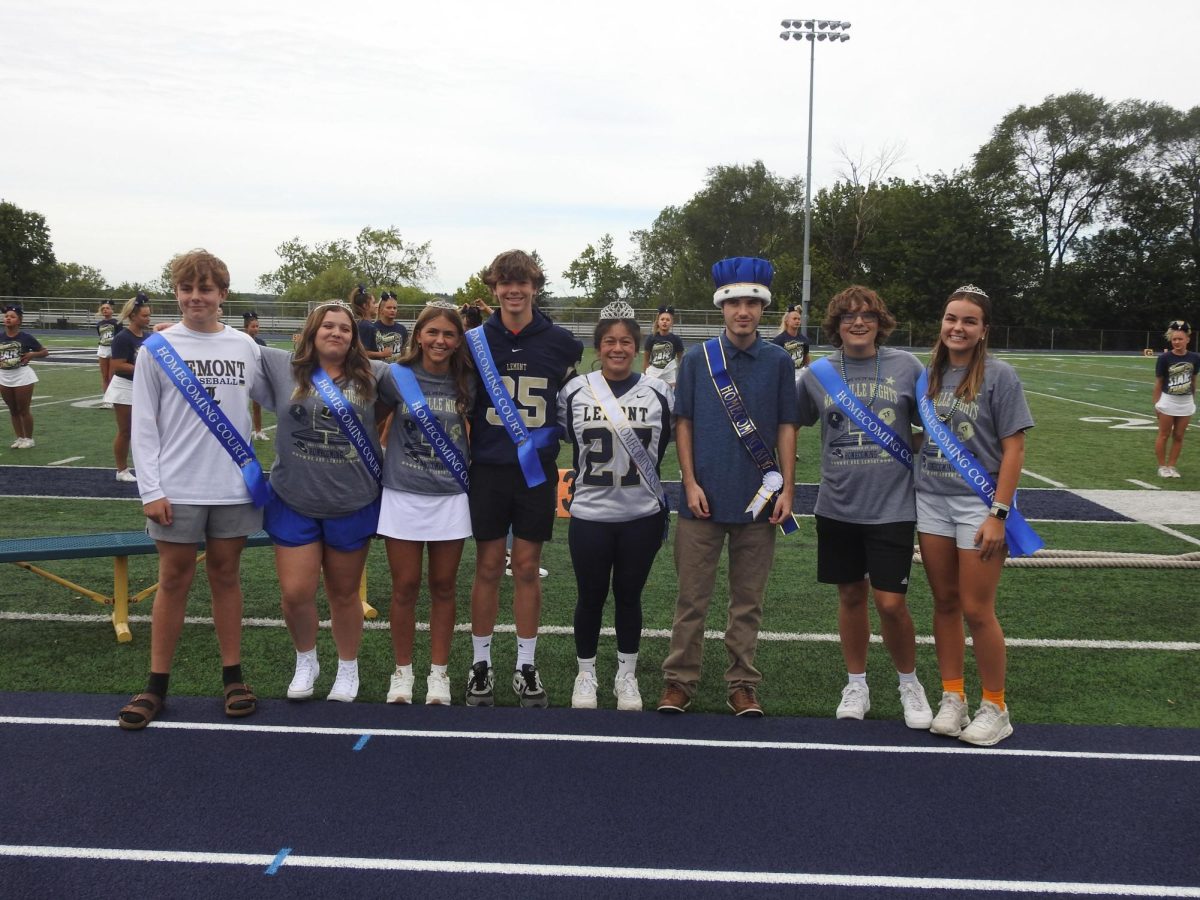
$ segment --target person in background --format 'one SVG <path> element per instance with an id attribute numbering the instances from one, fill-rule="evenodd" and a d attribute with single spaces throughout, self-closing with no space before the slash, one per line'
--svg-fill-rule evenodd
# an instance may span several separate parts
<path id="1" fill-rule="evenodd" d="M 256 401 L 251 402 L 252 430 L 251 439 L 257 441 L 268 441 L 269 437 L 263 428 L 262 417 L 262 406 Z M 243 313 L 243 331 L 251 337 L 260 346 L 267 346 L 265 341 L 259 335 L 259 318 L 256 311 L 251 310 Z"/>
<path id="2" fill-rule="evenodd" d="M 664 305 L 659 307 L 653 332 L 646 338 L 643 356 L 643 373 L 651 377 L 658 378 L 671 387 L 675 386 L 679 362 L 684 354 L 684 346 L 682 340 L 672 332 L 675 321 L 675 307 Z"/>
<path id="3" fill-rule="evenodd" d="M 105 402 L 114 410 L 117 426 L 117 432 L 113 442 L 113 451 L 116 468 L 115 479 L 120 482 L 136 483 L 136 476 L 128 466 L 131 431 L 134 371 L 138 352 L 146 338 L 151 332 L 151 305 L 147 295 L 139 291 L 136 297 L 123 304 L 118 321 L 124 326 L 114 336 L 111 348 L 111 363 L 112 379 L 104 396 Z"/>
<path id="4" fill-rule="evenodd" d="M 397 321 L 398 307 L 396 296 L 393 292 L 383 292 L 378 305 L 378 316 L 375 326 L 377 351 L 367 354 L 373 359 L 378 359 L 388 363 L 397 361 L 404 351 L 408 338 L 407 327 Z"/>
<path id="5" fill-rule="evenodd" d="M 597 655 L 604 607 L 611 583 L 615 606 L 617 672 L 612 687 L 619 711 L 643 709 L 636 673 L 642 626 L 642 592 L 664 538 L 668 511 L 658 472 L 671 435 L 672 389 L 659 379 L 633 371 L 642 337 L 632 307 L 620 300 L 603 308 L 593 336 L 601 371 L 575 377 L 560 391 L 557 418 L 573 451 L 573 467 L 577 473 L 567 537 L 577 584 L 574 631 L 578 668 L 572 694 L 572 708 L 597 708 Z"/>
<path id="6" fill-rule="evenodd" d="M 792 304 L 787 307 L 781 319 L 780 332 L 771 341 L 786 350 L 793 359 L 796 372 L 796 381 L 798 385 L 802 371 L 810 364 L 810 345 L 805 336 L 800 333 L 802 315 L 799 306 Z"/>
<path id="7" fill-rule="evenodd" d="M 111 303 L 102 302 L 97 311 L 97 321 L 95 327 L 98 335 L 97 354 L 102 383 L 102 392 L 106 392 L 111 382 L 112 374 L 112 343 L 117 333 L 122 327 L 118 319 L 114 318 L 114 309 Z M 101 404 L 101 408 L 111 408 L 111 403 L 105 398 Z"/>
<path id="8" fill-rule="evenodd" d="M 370 358 L 372 354 L 378 354 L 379 349 L 376 340 L 376 330 L 375 321 L 377 314 L 377 304 L 374 295 L 367 291 L 363 284 L 358 284 L 355 289 L 351 291 L 349 298 L 357 324 L 361 343 Z"/>
<path id="9" fill-rule="evenodd" d="M 1197 374 L 1200 369 L 1200 353 L 1188 350 L 1192 328 L 1189 323 L 1181 319 L 1170 322 L 1165 335 L 1170 347 L 1157 359 L 1153 399 L 1158 421 L 1158 433 L 1155 444 L 1155 451 L 1158 463 L 1158 476 L 1165 478 L 1181 478 L 1176 466 L 1191 418 L 1196 412 L 1195 393 Z M 1167 446 L 1170 440 L 1171 446 L 1168 454 Z"/>
<path id="10" fill-rule="evenodd" d="M 23 308 L 19 305 L 11 304 L 3 307 L 4 334 L 0 341 L 0 394 L 8 408 L 15 436 L 14 442 L 9 446 L 13 449 L 31 449 L 36 445 L 33 436 L 33 418 L 30 410 L 34 387 L 39 378 L 29 364 L 32 359 L 46 357 L 50 353 L 36 338 L 21 329 L 23 321 Z"/>

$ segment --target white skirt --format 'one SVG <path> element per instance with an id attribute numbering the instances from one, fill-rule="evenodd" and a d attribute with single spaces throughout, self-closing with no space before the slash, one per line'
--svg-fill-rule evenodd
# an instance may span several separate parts
<path id="1" fill-rule="evenodd" d="M 111 404 L 132 405 L 132 380 L 114 376 L 104 394 L 103 401 Z"/>
<path id="2" fill-rule="evenodd" d="M 25 365 L 7 369 L 0 369 L 0 386 L 9 387 L 18 387 L 35 384 L 39 380 L 31 365 Z"/>
<path id="3" fill-rule="evenodd" d="M 111 358 L 112 354 L 111 345 L 98 345 L 97 352 L 97 358 Z"/>
<path id="4" fill-rule="evenodd" d="M 1194 395 L 1190 394 L 1184 395 L 1170 395 L 1163 393 L 1155 407 L 1156 411 L 1168 416 L 1179 417 L 1189 417 L 1195 414 L 1196 410 Z"/>
<path id="5" fill-rule="evenodd" d="M 384 487 L 382 491 L 380 512 L 377 534 L 401 540 L 419 542 L 461 540 L 472 535 L 469 504 L 466 493 L 430 495 L 395 490 Z"/>

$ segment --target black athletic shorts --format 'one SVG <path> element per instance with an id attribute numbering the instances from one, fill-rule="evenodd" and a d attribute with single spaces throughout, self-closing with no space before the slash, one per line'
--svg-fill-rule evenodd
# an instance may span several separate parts
<path id="1" fill-rule="evenodd" d="M 546 480 L 534 488 L 527 487 L 520 465 L 491 465 L 472 463 L 470 470 L 469 502 L 473 535 L 477 542 L 505 538 L 511 526 L 514 537 L 527 541 L 542 543 L 552 539 L 556 514 L 558 490 L 558 471 L 556 462 L 543 460 L 542 465 Z"/>
<path id="2" fill-rule="evenodd" d="M 869 525 L 850 523 L 817 515 L 816 522 L 818 541 L 818 582 L 828 584 L 850 584 L 869 578 L 871 586 L 876 590 L 901 594 L 907 592 L 912 563 L 916 522 L 900 522 Z"/>

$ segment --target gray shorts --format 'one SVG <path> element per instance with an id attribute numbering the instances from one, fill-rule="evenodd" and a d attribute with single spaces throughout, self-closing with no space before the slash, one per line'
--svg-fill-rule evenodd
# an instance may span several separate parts
<path id="1" fill-rule="evenodd" d="M 209 538 L 228 538 L 245 537 L 260 530 L 262 526 L 262 510 L 251 503 L 228 505 L 190 505 L 171 503 L 173 523 L 166 527 L 147 519 L 146 532 L 152 539 L 181 544 L 199 544 Z"/>
<path id="2" fill-rule="evenodd" d="M 990 510 L 976 495 L 959 494 L 947 495 L 916 491 L 917 532 L 954 538 L 958 549 L 976 551 L 975 536 Z"/>

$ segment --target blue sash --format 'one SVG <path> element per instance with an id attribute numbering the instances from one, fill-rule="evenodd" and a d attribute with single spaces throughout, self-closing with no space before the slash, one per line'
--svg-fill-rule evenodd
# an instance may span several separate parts
<path id="1" fill-rule="evenodd" d="M 417 381 L 410 368 L 392 362 L 389 369 L 413 420 L 420 426 L 427 440 L 451 475 L 457 480 L 464 493 L 469 491 L 468 463 L 440 422 L 430 409 Z"/>
<path id="2" fill-rule="evenodd" d="M 763 473 L 763 484 L 745 511 L 757 515 L 783 489 L 783 478 L 775 464 L 774 456 L 761 437 L 747 410 L 738 390 L 728 373 L 720 336 L 704 341 L 703 347 L 711 378 L 736 434 L 750 454 L 755 464 Z M 799 528 L 790 510 L 779 527 L 787 535 Z"/>
<path id="3" fill-rule="evenodd" d="M 516 447 L 518 460 L 527 486 L 531 488 L 544 483 L 546 478 L 537 452 L 538 448 L 552 445 L 558 438 L 558 427 L 545 427 L 529 430 L 498 372 L 483 330 L 484 325 L 466 331 L 467 344 L 483 382 L 485 391 L 499 418 Z"/>
<path id="4" fill-rule="evenodd" d="M 967 484 L 989 508 L 993 502 L 996 488 L 988 472 L 937 416 L 933 403 L 928 396 L 928 373 L 923 371 L 916 384 L 919 411 L 928 437 L 955 466 L 958 473 Z M 1011 508 L 1004 523 L 1006 540 L 1012 556 L 1018 557 L 1031 555 L 1044 547 L 1044 542 L 1024 519 L 1017 508 L 1015 491 Z"/>
<path id="5" fill-rule="evenodd" d="M 341 432 L 356 450 L 365 467 L 377 483 L 382 483 L 381 466 L 364 427 L 356 414 L 352 405 L 325 371 L 318 366 L 311 376 L 311 382 L 318 395 L 326 404 Z"/>
<path id="6" fill-rule="evenodd" d="M 209 395 L 185 361 L 180 358 L 178 352 L 159 331 L 148 336 L 143 345 L 223 448 L 238 466 L 254 505 L 262 508 L 271 497 L 270 487 L 252 448 L 236 430 L 220 407 Z"/>
<path id="7" fill-rule="evenodd" d="M 836 404 L 846 410 L 861 430 L 899 462 L 911 470 L 913 465 L 913 454 L 908 444 L 887 425 L 877 418 L 870 409 L 864 407 L 833 366 L 827 356 L 813 364 L 810 368 L 826 392 Z"/>

